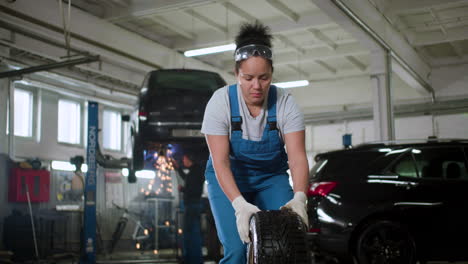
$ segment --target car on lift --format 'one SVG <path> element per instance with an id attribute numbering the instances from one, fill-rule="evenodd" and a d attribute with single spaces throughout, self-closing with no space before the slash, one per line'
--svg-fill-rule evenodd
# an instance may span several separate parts
<path id="1" fill-rule="evenodd" d="M 208 71 L 189 69 L 163 69 L 149 72 L 144 79 L 139 95 L 137 110 L 138 114 L 136 128 L 133 132 L 133 151 L 132 168 L 135 172 L 151 165 L 151 159 L 158 155 L 166 155 L 168 150 L 173 152 L 179 148 L 199 148 L 206 153 L 205 141 L 200 131 L 205 108 L 214 91 L 226 84 L 225 80 L 217 73 Z"/>
<path id="2" fill-rule="evenodd" d="M 427 140 L 410 142 L 388 142 L 362 145 L 354 148 L 334 151 L 318 154 L 315 158 L 316 163 L 310 172 L 310 187 L 308 191 L 308 210 L 310 225 L 308 235 L 312 250 L 318 258 L 338 260 L 342 263 L 394 263 L 403 264 L 438 260 L 447 261 L 468 260 L 468 181 L 467 162 L 468 140 L 444 140 L 431 138 Z"/>

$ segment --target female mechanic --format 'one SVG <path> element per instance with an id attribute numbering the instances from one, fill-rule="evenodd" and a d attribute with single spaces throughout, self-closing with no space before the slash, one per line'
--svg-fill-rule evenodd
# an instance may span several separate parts
<path id="1" fill-rule="evenodd" d="M 305 193 L 308 183 L 308 164 L 305 149 L 305 129 L 303 115 L 291 95 L 286 91 L 271 84 L 273 71 L 271 43 L 272 37 L 267 27 L 258 22 L 242 25 L 235 40 L 237 48 L 234 54 L 236 83 L 219 89 L 215 92 L 206 107 L 202 128 L 211 153 L 205 173 L 208 184 L 208 194 L 219 238 L 224 248 L 224 257 L 219 263 L 246 264 L 246 243 L 250 242 L 249 235 L 249 221 L 251 216 L 259 210 L 277 210 L 283 207 L 293 210 L 308 224 Z M 291 171 L 293 189 L 289 182 L 288 168 Z"/>

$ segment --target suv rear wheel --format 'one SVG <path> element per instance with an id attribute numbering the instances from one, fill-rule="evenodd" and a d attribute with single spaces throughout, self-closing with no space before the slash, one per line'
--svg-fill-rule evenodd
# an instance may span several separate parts
<path id="1" fill-rule="evenodd" d="M 357 240 L 356 257 L 359 264 L 370 264 L 374 263 L 389 264 L 412 264 L 416 263 L 416 253 L 415 244 L 407 229 L 399 223 L 386 220 L 380 220 L 371 223 L 362 231 Z"/>

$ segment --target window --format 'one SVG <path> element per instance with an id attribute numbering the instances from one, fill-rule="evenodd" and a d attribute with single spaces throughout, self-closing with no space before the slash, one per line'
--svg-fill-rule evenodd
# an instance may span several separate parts
<path id="1" fill-rule="evenodd" d="M 103 146 L 105 149 L 116 150 L 121 150 L 121 115 L 118 111 L 104 110 L 103 113 Z"/>
<path id="2" fill-rule="evenodd" d="M 19 89 L 15 89 L 14 92 L 14 135 L 24 137 L 32 137 L 33 117 L 33 93 L 30 91 Z M 7 106 L 7 135 L 9 131 L 9 106 Z"/>
<path id="3" fill-rule="evenodd" d="M 422 178 L 444 179 L 453 180 L 468 179 L 468 174 L 465 162 L 464 154 L 461 148 L 457 147 L 435 147 L 431 148 L 420 148 L 415 155 L 416 160 L 421 171 Z"/>
<path id="4" fill-rule="evenodd" d="M 62 143 L 76 144 L 80 144 L 81 126 L 81 107 L 80 103 L 73 101 L 60 99 L 58 103 L 58 141 Z"/>
<path id="5" fill-rule="evenodd" d="M 416 164 L 411 153 L 406 153 L 390 171 L 400 176 L 407 177 L 417 178 L 418 174 Z"/>

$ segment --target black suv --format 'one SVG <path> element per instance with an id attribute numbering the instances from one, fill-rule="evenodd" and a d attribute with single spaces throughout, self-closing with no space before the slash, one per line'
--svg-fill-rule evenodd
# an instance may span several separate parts
<path id="1" fill-rule="evenodd" d="M 308 193 L 308 211 L 310 223 L 309 238 L 315 254 L 319 256 L 330 256 L 342 263 L 389 263 L 402 264 L 440 260 L 451 261 L 468 259 L 468 181 L 467 162 L 468 140 L 444 140 L 431 139 L 423 141 L 410 143 L 379 143 L 362 145 L 354 148 L 318 154 L 315 158 L 316 163 L 312 169 L 310 177 L 311 183 Z"/>
<path id="2" fill-rule="evenodd" d="M 140 92 L 138 104 L 138 119 L 137 130 L 134 134 L 133 155 L 133 170 L 140 170 L 147 166 L 145 160 L 153 158 L 155 152 L 167 150 L 168 144 L 184 144 L 196 148 L 204 146 L 205 142 L 200 132 L 204 111 L 207 103 L 215 90 L 227 84 L 219 74 L 207 71 L 186 69 L 163 69 L 149 72 L 145 78 Z"/>

